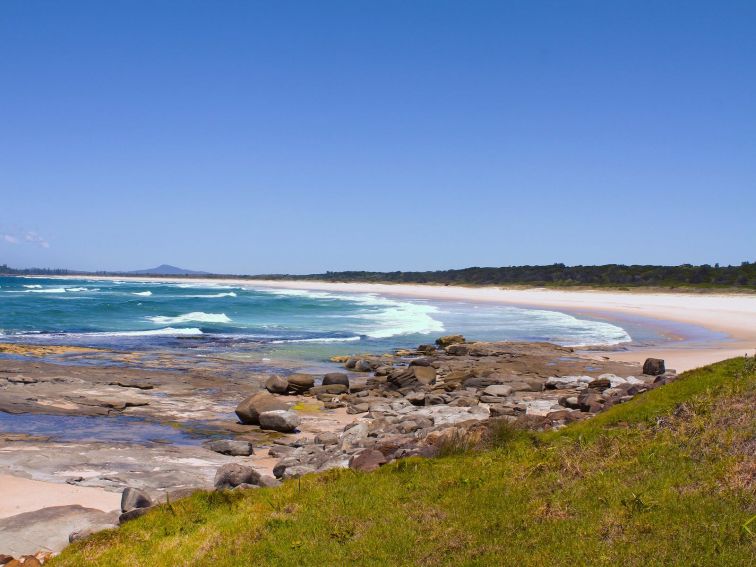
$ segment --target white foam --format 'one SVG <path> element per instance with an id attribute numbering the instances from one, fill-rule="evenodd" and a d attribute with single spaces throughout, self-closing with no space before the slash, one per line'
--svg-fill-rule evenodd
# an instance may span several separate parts
<path id="1" fill-rule="evenodd" d="M 63 288 L 45 288 L 43 289 L 30 289 L 23 291 L 26 293 L 65 293 L 67 289 Z"/>
<path id="2" fill-rule="evenodd" d="M 148 290 L 149 291 L 137 292 L 133 292 L 133 295 L 140 296 L 151 296 L 152 294 L 152 292 Z"/>
<path id="3" fill-rule="evenodd" d="M 65 291 L 70 292 L 79 292 L 90 291 L 94 291 L 94 289 L 92 289 L 81 287 L 75 287 L 71 288 L 66 288 Z"/>
<path id="4" fill-rule="evenodd" d="M 442 322 L 433 318 L 432 314 L 440 311 L 437 307 L 429 304 L 391 299 L 374 294 L 339 294 L 306 290 L 254 288 L 258 291 L 280 296 L 300 297 L 312 299 L 347 301 L 366 308 L 366 312 L 353 315 L 347 314 L 345 318 L 356 318 L 370 322 L 348 330 L 363 334 L 371 338 L 388 338 L 401 335 L 437 333 L 445 330 Z"/>
<path id="5" fill-rule="evenodd" d="M 123 337 L 136 336 L 190 336 L 201 335 L 204 333 L 198 328 L 176 328 L 169 327 L 160 329 L 139 331 L 106 332 L 100 333 L 88 333 L 87 336 L 119 336 Z"/>
<path id="6" fill-rule="evenodd" d="M 226 293 L 206 294 L 188 295 L 180 296 L 187 298 L 212 298 L 233 297 L 237 297 L 237 294 L 234 292 L 224 292 Z"/>
<path id="7" fill-rule="evenodd" d="M 226 323 L 231 322 L 231 319 L 223 313 L 192 312 L 173 317 L 165 316 L 157 316 L 147 317 L 147 319 L 157 324 L 177 324 L 189 322 L 222 323 Z"/>
<path id="8" fill-rule="evenodd" d="M 352 336 L 354 337 L 336 338 L 332 337 L 326 338 L 319 338 L 278 340 L 271 341 L 272 344 L 295 343 L 332 343 L 349 342 L 353 342 L 361 340 L 361 336 Z"/>
<path id="9" fill-rule="evenodd" d="M 23 287 L 30 289 L 40 289 L 44 286 L 37 284 L 30 284 L 28 285 L 23 285 Z"/>

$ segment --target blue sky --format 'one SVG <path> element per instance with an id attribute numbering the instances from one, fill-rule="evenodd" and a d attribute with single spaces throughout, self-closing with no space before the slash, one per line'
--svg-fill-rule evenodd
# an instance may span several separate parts
<path id="1" fill-rule="evenodd" d="M 440 269 L 475 265 L 635 263 L 734 263 L 756 259 L 756 2 L 582 1 L 450 2 L 434 1 L 247 1 L 55 2 L 4 0 L 0 5 L 0 263 L 92 269 L 138 269 L 164 263 L 228 273 L 297 272 L 350 269 Z"/>

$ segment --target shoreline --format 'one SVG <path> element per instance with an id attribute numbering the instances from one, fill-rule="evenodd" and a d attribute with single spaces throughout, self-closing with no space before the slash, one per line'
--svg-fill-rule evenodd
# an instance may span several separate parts
<path id="1" fill-rule="evenodd" d="M 341 283 L 304 280 L 257 280 L 233 278 L 109 276 L 51 276 L 50 279 L 122 280 L 233 285 L 255 288 L 290 289 L 347 293 L 372 293 L 390 297 L 447 301 L 466 301 L 483 304 L 488 303 L 536 309 L 547 309 L 602 319 L 620 324 L 639 317 L 670 339 L 659 345 L 628 345 L 625 351 L 601 351 L 602 355 L 621 361 L 641 362 L 645 357 L 664 358 L 670 367 L 683 371 L 737 356 L 756 354 L 756 295 L 728 293 L 665 293 L 642 291 L 558 290 L 543 288 L 520 289 L 491 287 L 475 287 L 404 284 Z M 692 344 L 665 329 L 665 322 L 697 326 L 718 334 L 724 334 L 727 338 Z"/>

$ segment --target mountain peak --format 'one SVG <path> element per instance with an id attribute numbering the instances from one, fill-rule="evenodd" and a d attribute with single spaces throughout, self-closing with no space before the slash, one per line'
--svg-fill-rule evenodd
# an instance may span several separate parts
<path id="1" fill-rule="evenodd" d="M 190 270 L 166 264 L 163 264 L 153 268 L 128 272 L 129 274 L 138 275 L 208 275 L 209 272 Z"/>

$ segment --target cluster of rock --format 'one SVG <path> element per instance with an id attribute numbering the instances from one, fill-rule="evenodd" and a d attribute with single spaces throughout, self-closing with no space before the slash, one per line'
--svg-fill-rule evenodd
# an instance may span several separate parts
<path id="1" fill-rule="evenodd" d="M 33 555 L 26 555 L 16 558 L 9 555 L 0 554 L 0 567 L 18 567 L 22 566 L 31 567 L 39 567 L 52 557 L 52 554 L 48 552 L 40 552 Z"/>
<path id="2" fill-rule="evenodd" d="M 236 410 L 240 421 L 283 432 L 294 431 L 298 422 L 278 396 L 293 394 L 314 396 L 328 408 L 344 407 L 357 418 L 341 432 L 320 434 L 313 439 L 277 443 L 268 453 L 279 460 L 273 471 L 276 478 L 287 478 L 338 467 L 372 470 L 391 460 L 414 455 L 433 456 L 442 441 L 490 418 L 499 418 L 538 430 L 561 427 L 570 422 L 584 418 L 674 378 L 674 371 L 666 371 L 662 360 L 648 359 L 643 369 L 627 364 L 579 357 L 573 349 L 546 343 L 469 343 L 460 335 L 439 338 L 435 345 L 422 345 L 413 351 L 403 351 L 397 356 L 352 356 L 343 361 L 346 369 L 360 374 L 333 373 L 325 375 L 318 386 L 313 376 L 298 374 L 285 378 L 273 375 L 265 384 L 266 390 L 244 400 Z"/>

